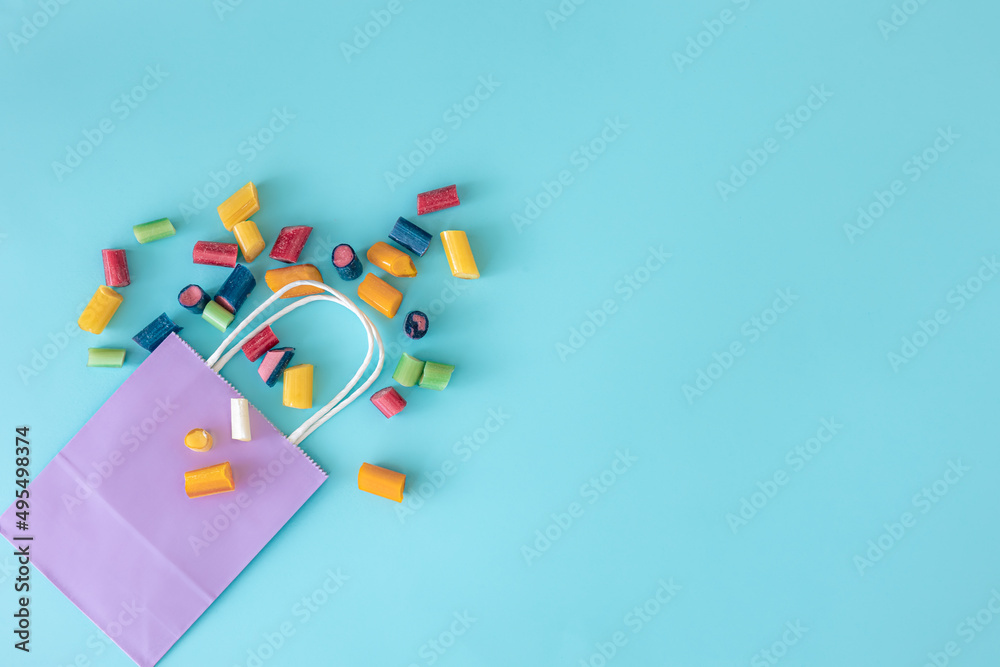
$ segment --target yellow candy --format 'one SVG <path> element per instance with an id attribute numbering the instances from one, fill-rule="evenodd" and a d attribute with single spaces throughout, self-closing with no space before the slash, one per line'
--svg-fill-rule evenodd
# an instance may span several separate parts
<path id="1" fill-rule="evenodd" d="M 246 262 L 251 263 L 264 249 L 266 245 L 255 223 L 251 220 L 245 220 L 234 225 L 233 230 L 238 244 Z"/>
<path id="2" fill-rule="evenodd" d="M 283 405 L 290 407 L 304 409 L 312 408 L 313 378 L 313 366 L 309 364 L 302 364 L 287 368 L 284 372 L 283 379 Z"/>
<path id="3" fill-rule="evenodd" d="M 211 434 L 204 429 L 196 428 L 187 433 L 184 440 L 184 444 L 191 450 L 199 452 L 205 452 L 210 451 L 213 445 L 213 440 Z"/>
<path id="4" fill-rule="evenodd" d="M 221 204 L 217 208 L 221 220 L 227 230 L 232 230 L 235 224 L 246 220 L 252 215 L 259 211 L 259 203 L 257 191 L 253 183 L 249 182 Z"/>
<path id="5" fill-rule="evenodd" d="M 184 473 L 185 483 L 185 491 L 189 498 L 194 498 L 235 490 L 235 485 L 230 462 L 223 463 Z"/>
<path id="6" fill-rule="evenodd" d="M 78 319 L 78 325 L 81 329 L 98 335 L 103 331 L 122 302 L 122 296 L 109 287 L 102 285 L 97 290 Z"/>
<path id="7" fill-rule="evenodd" d="M 394 276 L 399 277 L 412 277 L 417 275 L 417 271 L 410 256 L 403 252 L 383 242 L 377 242 L 367 251 L 367 257 L 370 262 Z"/>
<path id="8" fill-rule="evenodd" d="M 265 274 L 265 282 L 273 293 L 289 283 L 299 280 L 311 280 L 319 282 L 324 282 L 318 268 L 311 264 L 303 264 L 268 270 Z M 322 289 L 310 286 L 301 286 L 290 289 L 279 298 L 290 298 L 299 296 L 324 293 Z"/>
<path id="9" fill-rule="evenodd" d="M 369 272 L 358 287 L 358 296 L 364 301 L 388 318 L 393 318 L 402 302 L 402 294 L 392 286 Z"/>
<path id="10" fill-rule="evenodd" d="M 465 232 L 452 230 L 441 232 L 442 243 L 452 272 L 455 277 L 466 279 L 478 279 L 480 275 Z"/>

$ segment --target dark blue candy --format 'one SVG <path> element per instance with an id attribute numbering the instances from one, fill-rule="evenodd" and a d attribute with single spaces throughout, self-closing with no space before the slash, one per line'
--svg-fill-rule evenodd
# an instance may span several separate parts
<path id="1" fill-rule="evenodd" d="M 243 304 L 256 285 L 256 282 L 251 272 L 243 265 L 237 264 L 216 295 L 216 301 L 231 312 L 235 314 Z"/>
<path id="2" fill-rule="evenodd" d="M 426 314 L 421 311 L 412 311 L 406 315 L 404 322 L 404 331 L 406 335 L 412 339 L 420 339 L 427 333 L 429 325 L 429 320 Z"/>
<path id="3" fill-rule="evenodd" d="M 432 236 L 427 232 L 404 218 L 399 217 L 393 229 L 389 234 L 390 239 L 419 256 L 423 256 L 428 249 Z"/>
<path id="4" fill-rule="evenodd" d="M 348 281 L 356 280 L 363 272 L 363 267 L 354 250 L 349 244 L 341 244 L 334 248 L 331 256 L 331 260 L 341 279 Z"/>
<path id="5" fill-rule="evenodd" d="M 189 311 L 199 314 L 203 312 L 205 306 L 210 299 L 207 293 L 199 286 L 195 284 L 190 284 L 181 290 L 178 296 L 179 303 Z M 189 304 L 185 304 L 185 295 L 190 289 L 193 294 L 197 294 L 197 300 Z"/>
<path id="6" fill-rule="evenodd" d="M 182 328 L 174 323 L 165 313 L 163 313 L 133 337 L 133 341 L 145 349 L 151 352 L 155 350 L 172 332 L 179 332 Z"/>

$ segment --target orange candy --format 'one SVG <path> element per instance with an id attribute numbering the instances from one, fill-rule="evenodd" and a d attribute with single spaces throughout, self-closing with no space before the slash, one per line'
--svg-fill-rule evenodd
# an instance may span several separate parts
<path id="1" fill-rule="evenodd" d="M 363 463 L 358 474 L 358 489 L 398 502 L 402 502 L 406 475 L 384 468 L 367 463 Z"/>
<path id="2" fill-rule="evenodd" d="M 185 483 L 185 491 L 189 498 L 194 498 L 235 490 L 235 484 L 230 462 L 218 464 L 184 473 Z"/>
<path id="3" fill-rule="evenodd" d="M 311 264 L 303 264 L 268 270 L 265 274 L 265 281 L 272 292 L 276 292 L 289 283 L 300 280 L 310 280 L 318 282 L 324 282 L 318 268 Z M 319 294 L 323 293 L 322 289 L 311 286 L 301 286 L 290 289 L 279 298 L 289 298 L 306 295 Z"/>
<path id="4" fill-rule="evenodd" d="M 358 289 L 358 296 L 379 312 L 389 318 L 393 318 L 402 302 L 402 294 L 392 286 L 376 276 L 369 273 L 364 278 Z"/>

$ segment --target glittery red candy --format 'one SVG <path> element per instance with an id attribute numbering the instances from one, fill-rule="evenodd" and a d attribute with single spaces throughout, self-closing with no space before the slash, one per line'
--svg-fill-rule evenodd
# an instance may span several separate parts
<path id="1" fill-rule="evenodd" d="M 385 417 L 390 418 L 400 412 L 406 406 L 406 402 L 393 387 L 388 387 L 374 393 L 371 397 L 371 401 L 382 413 Z"/>
<path id="2" fill-rule="evenodd" d="M 104 266 L 105 284 L 109 287 L 117 287 L 128 286 L 130 282 L 129 272 L 126 257 L 126 251 L 119 249 L 105 249 L 101 252 Z"/>
<path id="3" fill-rule="evenodd" d="M 194 263 L 207 265 L 222 266 L 232 268 L 236 266 L 238 255 L 238 245 L 234 243 L 226 243 L 199 241 L 194 246 L 192 255 Z"/>
<path id="4" fill-rule="evenodd" d="M 457 193 L 457 185 L 451 185 L 446 187 L 422 193 L 418 195 L 418 215 L 422 215 L 428 213 L 459 205 L 460 203 Z"/>
<path id="5" fill-rule="evenodd" d="M 289 226 L 281 229 L 269 255 L 272 259 L 291 264 L 296 263 L 303 248 L 313 228 L 309 226 Z"/>
<path id="6" fill-rule="evenodd" d="M 259 358 L 266 352 L 278 344 L 279 340 L 269 325 L 250 339 L 242 346 L 242 350 L 250 361 L 255 361 Z"/>

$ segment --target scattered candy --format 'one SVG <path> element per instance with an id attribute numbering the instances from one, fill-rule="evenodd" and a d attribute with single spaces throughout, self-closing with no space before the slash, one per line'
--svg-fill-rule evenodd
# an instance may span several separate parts
<path id="1" fill-rule="evenodd" d="M 122 367 L 124 360 L 126 351 L 123 349 L 99 348 L 88 348 L 88 367 L 114 367 L 118 368 Z"/>
<path id="2" fill-rule="evenodd" d="M 201 452 L 206 452 L 211 450 L 213 445 L 213 439 L 210 433 L 206 429 L 196 428 L 188 432 L 184 439 L 185 446 L 194 451 Z"/>
<path id="3" fill-rule="evenodd" d="M 266 245 L 256 224 L 251 220 L 245 220 L 234 225 L 233 231 L 240 249 L 247 263 L 251 263 L 264 249 Z"/>
<path id="4" fill-rule="evenodd" d="M 168 218 L 163 218 L 133 226 L 133 232 L 138 242 L 143 244 L 172 236 L 177 232 Z"/>
<path id="5" fill-rule="evenodd" d="M 108 287 L 121 287 L 130 285 L 130 279 L 125 250 L 117 249 L 105 249 L 101 251 L 104 268 L 105 281 Z"/>
<path id="6" fill-rule="evenodd" d="M 283 377 L 283 402 L 285 406 L 302 409 L 308 409 L 312 407 L 313 384 L 313 364 L 301 364 L 285 369 Z"/>
<path id="7" fill-rule="evenodd" d="M 133 337 L 133 341 L 150 352 L 154 351 L 171 333 L 178 332 L 184 328 L 177 325 L 163 312 L 159 317 L 154 320 Z"/>
<path id="8" fill-rule="evenodd" d="M 199 286 L 195 284 L 188 284 L 178 295 L 178 302 L 185 308 L 193 313 L 200 314 L 204 309 L 210 299 L 207 293 Z"/>
<path id="9" fill-rule="evenodd" d="M 258 369 L 259 375 L 265 382 L 268 387 L 273 387 L 289 363 L 293 355 L 295 348 L 289 347 L 283 348 L 276 348 L 266 352 L 262 360 Z"/>
<path id="10" fill-rule="evenodd" d="M 253 183 L 249 182 L 217 207 L 220 218 L 227 230 L 232 230 L 236 224 L 247 219 L 260 210 L 257 191 Z"/>
<path id="11" fill-rule="evenodd" d="M 334 248 L 332 255 L 332 262 L 341 279 L 348 281 L 352 281 L 358 278 L 362 272 L 362 265 L 355 252 L 351 246 L 347 244 L 340 244 Z"/>
<path id="12" fill-rule="evenodd" d="M 266 352 L 275 346 L 279 341 L 270 326 L 266 326 L 244 344 L 241 348 L 249 361 L 254 362 Z"/>
<path id="13" fill-rule="evenodd" d="M 223 463 L 184 473 L 185 483 L 185 492 L 190 499 L 235 490 L 235 485 L 230 462 Z"/>
<path id="14" fill-rule="evenodd" d="M 303 264 L 268 270 L 265 274 L 265 282 L 274 293 L 289 283 L 300 280 L 308 280 L 323 282 L 322 276 L 317 268 L 311 264 Z M 291 289 L 282 294 L 280 298 L 289 298 L 307 295 L 325 293 L 321 288 L 306 285 L 302 285 Z"/>
<path id="15" fill-rule="evenodd" d="M 452 185 L 422 193 L 418 195 L 418 215 L 422 215 L 428 213 L 459 205 L 460 203 L 457 193 L 456 185 Z"/>
<path id="16" fill-rule="evenodd" d="M 403 353 L 392 376 L 401 385 L 407 387 L 413 387 L 420 379 L 424 368 L 425 362 Z"/>
<path id="17" fill-rule="evenodd" d="M 192 254 L 193 262 L 197 264 L 230 267 L 235 267 L 238 257 L 238 245 L 234 243 L 211 242 L 205 241 L 198 241 L 194 246 Z"/>
<path id="18" fill-rule="evenodd" d="M 431 389 L 439 391 L 445 389 L 449 382 L 455 367 L 456 366 L 427 361 L 424 366 L 423 372 L 419 380 L 419 386 L 422 388 Z"/>
<path id="19" fill-rule="evenodd" d="M 94 294 L 86 307 L 78 319 L 78 326 L 83 330 L 99 335 L 107 325 L 123 300 L 122 296 L 107 286 L 101 285 Z"/>
<path id="20" fill-rule="evenodd" d="M 240 441 L 251 441 L 249 406 L 249 401 L 245 398 L 231 398 L 231 413 L 232 439 Z"/>
<path id="21" fill-rule="evenodd" d="M 309 226 L 289 226 L 281 229 L 269 255 L 272 259 L 291 264 L 297 262 L 300 254 L 313 228 Z"/>
<path id="22" fill-rule="evenodd" d="M 432 235 L 404 218 L 399 217 L 389 235 L 390 239 L 419 256 L 423 256 L 428 250 Z"/>
<path id="23" fill-rule="evenodd" d="M 465 232 L 453 230 L 441 232 L 442 242 L 453 276 L 464 279 L 478 279 L 480 275 Z"/>
<path id="24" fill-rule="evenodd" d="M 397 312 L 402 300 L 402 294 L 393 287 L 373 274 L 369 273 L 364 278 L 358 289 L 358 296 L 380 313 L 391 319 Z"/>
<path id="25" fill-rule="evenodd" d="M 404 322 L 404 333 L 411 339 L 419 339 L 425 336 L 429 327 L 429 320 L 426 314 L 421 311 L 412 311 L 406 315 Z"/>
<path id="26" fill-rule="evenodd" d="M 202 313 L 202 318 L 221 332 L 225 332 L 234 319 L 234 313 L 230 311 L 216 301 L 209 301 L 206 305 Z"/>
<path id="27" fill-rule="evenodd" d="M 367 251 L 367 258 L 374 265 L 397 277 L 412 277 L 417 275 L 417 271 L 409 255 L 381 241 L 376 243 Z"/>
<path id="28" fill-rule="evenodd" d="M 406 402 L 393 387 L 387 387 L 374 393 L 371 397 L 371 401 L 386 418 L 390 418 L 399 413 L 406 406 Z"/>
<path id="29" fill-rule="evenodd" d="M 378 466 L 363 462 L 358 474 L 358 486 L 360 490 L 398 502 L 402 502 L 406 475 Z"/>
<path id="30" fill-rule="evenodd" d="M 235 314 L 243 304 L 256 285 L 256 281 L 249 269 L 242 265 L 237 265 L 227 278 L 215 297 L 215 301 L 226 309 Z"/>

